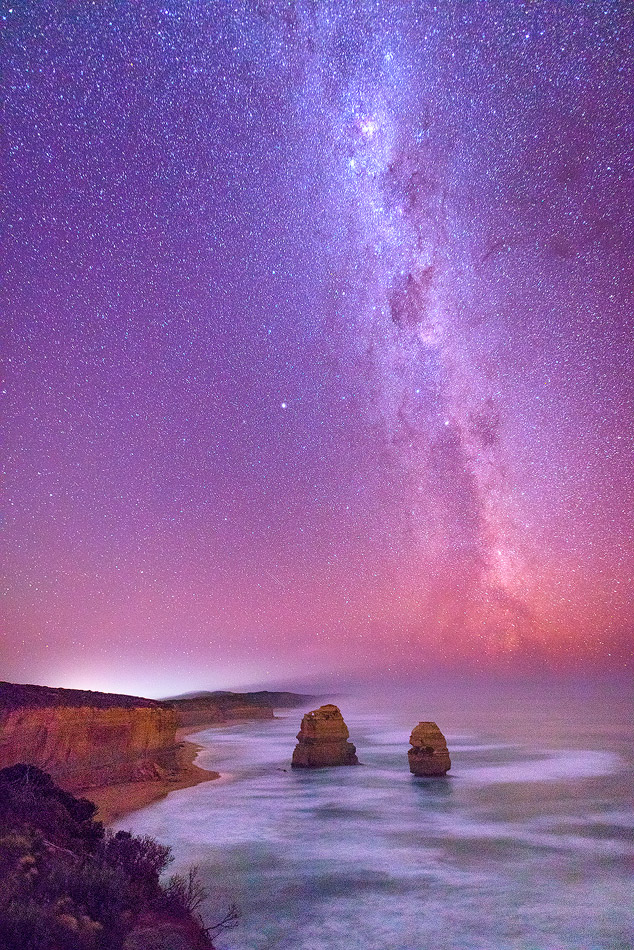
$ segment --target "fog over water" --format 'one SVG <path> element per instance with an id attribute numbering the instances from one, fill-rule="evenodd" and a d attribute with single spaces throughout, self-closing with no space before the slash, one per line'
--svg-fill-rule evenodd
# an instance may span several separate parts
<path id="1" fill-rule="evenodd" d="M 395 694 L 391 699 L 337 697 L 363 766 L 292 772 L 289 762 L 303 710 L 282 711 L 276 720 L 210 729 L 195 736 L 203 748 L 198 764 L 221 771 L 223 779 L 171 794 L 167 799 L 123 819 L 118 826 L 155 836 L 173 846 L 176 872 L 197 864 L 211 895 L 203 910 L 209 919 L 218 919 L 234 900 L 242 912 L 239 928 L 218 939 L 219 948 L 259 950 L 503 950 L 630 950 L 633 945 L 634 869 L 633 732 L 630 699 L 617 691 L 559 695 L 546 687 L 538 694 L 525 690 L 495 695 L 455 693 Z M 406 755 L 410 730 L 421 719 L 435 719 L 447 737 L 453 767 L 446 779 L 416 779 L 409 774 Z"/>

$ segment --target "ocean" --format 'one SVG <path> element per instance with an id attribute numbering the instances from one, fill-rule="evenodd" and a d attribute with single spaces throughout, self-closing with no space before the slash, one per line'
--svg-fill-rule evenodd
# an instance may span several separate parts
<path id="1" fill-rule="evenodd" d="M 236 902 L 241 914 L 238 927 L 216 939 L 220 950 L 555 950 L 632 950 L 634 946 L 634 728 L 631 701 L 616 690 L 589 696 L 543 689 L 538 694 L 464 695 L 397 694 L 391 699 L 332 698 L 341 707 L 362 766 L 311 771 L 290 770 L 290 759 L 303 710 L 283 710 L 275 720 L 232 725 L 198 733 L 194 740 L 204 747 L 197 763 L 222 773 L 222 779 L 173 793 L 166 799 L 122 819 L 117 825 L 171 844 L 175 858 L 171 872 L 183 872 L 195 864 L 210 895 L 201 909 L 208 922 L 222 918 L 228 905 Z M 412 726 L 423 719 L 434 719 L 446 735 L 453 765 L 446 779 L 417 779 L 409 774 L 406 752 Z"/>

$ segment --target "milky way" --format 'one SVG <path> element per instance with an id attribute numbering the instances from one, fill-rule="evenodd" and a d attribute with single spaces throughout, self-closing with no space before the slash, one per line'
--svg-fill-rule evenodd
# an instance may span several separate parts
<path id="1" fill-rule="evenodd" d="M 3 6 L 9 158 L 3 248 L 9 300 L 5 424 L 9 439 L 5 503 L 7 678 L 154 692 L 186 684 L 225 685 L 333 673 L 415 675 L 433 668 L 619 668 L 628 661 L 632 629 L 632 374 L 633 13 L 619 2 L 329 3 L 18 3 Z"/>
<path id="2" fill-rule="evenodd" d="M 486 641 L 495 638 L 510 647 L 532 631 L 533 619 L 525 598 L 527 582 L 522 573 L 521 541 L 513 521 L 513 502 L 506 485 L 495 382 L 487 379 L 480 355 L 469 351 L 469 337 L 482 334 L 469 293 L 476 279 L 475 262 L 495 253 L 478 231 L 462 223 L 459 188 L 467 178 L 463 156 L 453 156 L 458 147 L 469 153 L 473 142 L 452 143 L 451 124 L 458 117 L 465 128 L 463 99 L 470 104 L 471 69 L 450 67 L 460 43 L 456 18 L 428 7 L 396 19 L 400 34 L 416 38 L 404 56 L 394 54 L 387 22 L 361 55 L 362 69 L 353 71 L 330 110 L 331 128 L 326 139 L 336 142 L 335 157 L 343 174 L 342 192 L 349 200 L 358 233 L 354 243 L 353 270 L 360 267 L 366 299 L 357 312 L 357 329 L 378 378 L 379 408 L 394 458 L 404 471 L 403 503 L 421 559 L 420 593 L 428 623 L 437 624 L 438 634 L 457 628 Z M 333 59 L 333 43 L 342 21 L 326 18 L 327 36 L 319 35 L 318 85 L 310 90 L 319 103 L 328 102 L 327 81 Z M 452 89 L 437 90 L 438 76 L 453 76 Z M 478 58 L 479 81 L 487 85 L 491 79 Z M 448 92 L 459 104 L 446 117 Z M 355 36 L 354 16 L 345 26 Z M 463 18 L 473 27 L 476 16 Z"/>

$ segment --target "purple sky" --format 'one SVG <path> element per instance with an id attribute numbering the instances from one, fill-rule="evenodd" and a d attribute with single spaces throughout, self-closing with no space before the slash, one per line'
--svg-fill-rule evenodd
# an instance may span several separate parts
<path id="1" fill-rule="evenodd" d="M 5 207 L 2 227 L 5 327 L 3 560 L 6 575 L 0 679 L 146 693 L 376 673 L 414 678 L 435 669 L 622 671 L 632 659 L 633 192 L 634 11 L 627 3 L 576 1 L 379 2 L 56 2 L 2 2 L 6 102 Z"/>

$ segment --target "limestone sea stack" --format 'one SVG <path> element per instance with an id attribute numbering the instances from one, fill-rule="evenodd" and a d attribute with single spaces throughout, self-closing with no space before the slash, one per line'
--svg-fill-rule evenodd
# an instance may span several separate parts
<path id="1" fill-rule="evenodd" d="M 435 722 L 420 722 L 414 729 L 410 737 L 411 748 L 408 752 L 410 771 L 416 776 L 442 776 L 452 767 L 445 738 Z"/>
<path id="2" fill-rule="evenodd" d="M 359 765 L 355 746 L 348 740 L 349 732 L 338 707 L 332 704 L 327 704 L 304 715 L 297 738 L 299 740 L 292 757 L 292 768 L 316 768 L 328 766 L 342 766 Z"/>

